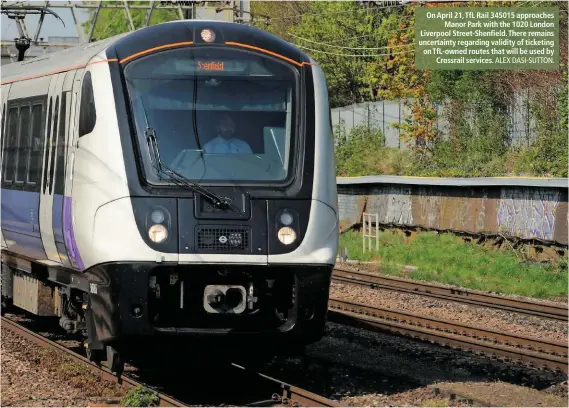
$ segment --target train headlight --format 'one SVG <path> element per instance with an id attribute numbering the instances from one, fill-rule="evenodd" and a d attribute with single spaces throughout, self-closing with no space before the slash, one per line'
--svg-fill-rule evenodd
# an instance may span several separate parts
<path id="1" fill-rule="evenodd" d="M 287 212 L 283 212 L 280 216 L 280 221 L 283 225 L 288 226 L 292 224 L 294 220 L 294 218 L 292 214 Z"/>
<path id="2" fill-rule="evenodd" d="M 151 240 L 156 243 L 161 243 L 165 241 L 168 237 L 168 231 L 166 227 L 160 224 L 155 224 L 150 227 L 148 233 Z"/>
<path id="3" fill-rule="evenodd" d="M 154 210 L 151 214 L 151 218 L 152 222 L 156 224 L 160 224 L 164 221 L 165 217 L 164 213 L 160 210 Z"/>
<path id="4" fill-rule="evenodd" d="M 284 227 L 278 230 L 278 237 L 279 241 L 285 245 L 288 245 L 293 243 L 296 239 L 296 233 L 292 228 L 288 227 Z"/>

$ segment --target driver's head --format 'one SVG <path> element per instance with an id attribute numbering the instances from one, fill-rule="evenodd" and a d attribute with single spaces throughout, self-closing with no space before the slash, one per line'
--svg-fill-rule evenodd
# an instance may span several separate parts
<path id="1" fill-rule="evenodd" d="M 235 132 L 235 125 L 232 119 L 226 114 L 221 114 L 217 127 L 218 134 L 225 139 L 231 139 Z"/>

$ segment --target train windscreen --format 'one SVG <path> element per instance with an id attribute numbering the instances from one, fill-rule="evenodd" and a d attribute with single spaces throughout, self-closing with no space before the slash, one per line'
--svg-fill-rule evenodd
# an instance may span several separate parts
<path id="1" fill-rule="evenodd" d="M 296 137 L 297 73 L 289 64 L 251 52 L 218 47 L 172 49 L 147 56 L 127 64 L 125 74 L 132 111 L 147 177 L 151 183 L 158 183 L 157 173 L 152 169 L 144 131 L 149 127 L 154 130 L 162 163 L 194 181 L 231 182 L 283 182 L 291 176 Z"/>

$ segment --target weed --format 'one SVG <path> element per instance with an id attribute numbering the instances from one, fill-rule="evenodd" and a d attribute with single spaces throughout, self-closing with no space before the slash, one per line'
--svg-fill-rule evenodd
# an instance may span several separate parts
<path id="1" fill-rule="evenodd" d="M 59 365 L 59 372 L 64 376 L 72 378 L 79 376 L 93 376 L 93 374 L 88 366 L 74 362 L 64 362 Z"/>
<path id="2" fill-rule="evenodd" d="M 142 407 L 157 406 L 159 399 L 157 393 L 148 389 L 139 386 L 130 390 L 126 396 L 121 400 L 121 405 L 129 407 Z"/>

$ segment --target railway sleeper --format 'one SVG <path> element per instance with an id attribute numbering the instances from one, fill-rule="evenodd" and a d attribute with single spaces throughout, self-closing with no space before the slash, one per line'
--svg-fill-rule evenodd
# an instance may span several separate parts
<path id="1" fill-rule="evenodd" d="M 352 307 L 347 308 L 334 305 L 330 308 L 341 310 L 346 310 L 350 312 L 367 316 L 371 316 L 391 322 L 400 323 L 415 327 L 420 327 L 444 333 L 453 334 L 486 342 L 496 345 L 503 345 L 515 348 L 539 352 L 545 354 L 560 356 L 567 356 L 567 354 L 548 350 L 538 346 L 500 339 L 499 336 L 478 334 L 474 331 L 466 331 L 468 330 L 436 325 L 429 322 L 424 322 L 404 318 L 400 318 L 382 313 L 378 313 L 368 309 L 360 309 Z"/>
<path id="2" fill-rule="evenodd" d="M 388 327 L 382 329 L 397 334 L 415 340 L 420 340 L 432 344 L 436 344 L 443 347 L 455 350 L 459 350 L 469 352 L 481 356 L 486 356 L 493 360 L 504 361 L 511 361 L 515 363 L 529 368 L 536 369 L 551 370 L 555 372 L 559 372 L 564 371 L 559 364 L 563 363 L 551 361 L 546 363 L 536 363 L 536 361 L 531 361 L 532 357 L 534 359 L 539 356 L 528 356 L 529 358 L 514 357 L 507 354 L 512 352 L 504 349 L 504 355 L 488 350 L 480 350 L 480 347 L 486 347 L 480 339 L 481 344 L 474 346 L 457 344 L 458 339 L 449 341 L 442 339 L 436 339 L 429 335 L 414 332 L 416 326 L 409 325 L 409 329 L 388 325 Z M 356 316 L 346 316 L 348 319 L 347 325 L 353 325 L 349 322 L 356 318 Z M 546 356 L 553 356 L 557 353 L 551 352 L 549 353 L 540 353 Z M 437 332 L 444 332 L 444 330 L 434 329 L 433 336 Z M 527 347 L 512 347 L 512 351 L 517 348 L 525 350 Z M 382 324 L 378 320 L 377 324 Z M 462 337 L 455 334 L 453 336 Z M 367 325 L 363 327 L 367 328 Z M 375 330 L 375 328 L 370 329 Z"/>

